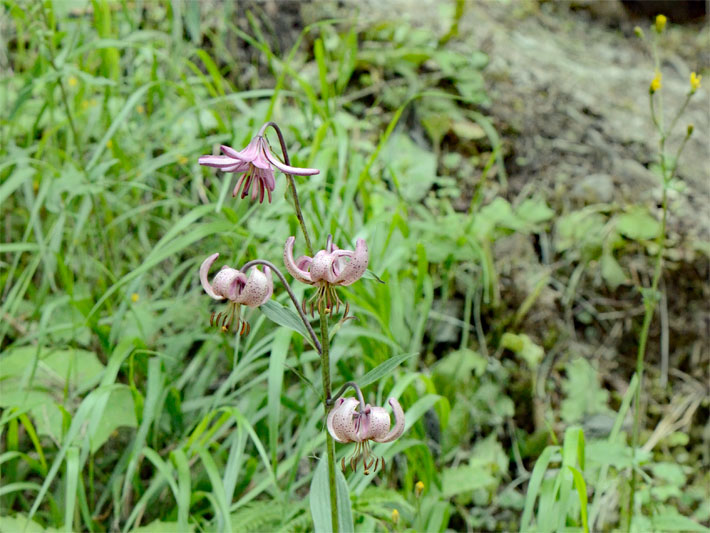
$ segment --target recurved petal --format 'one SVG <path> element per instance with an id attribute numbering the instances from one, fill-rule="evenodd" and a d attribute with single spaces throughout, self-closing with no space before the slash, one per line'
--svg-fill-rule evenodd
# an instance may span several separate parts
<path id="1" fill-rule="evenodd" d="M 330 283 L 335 282 L 335 277 L 332 270 L 333 262 L 335 258 L 333 254 L 329 253 L 324 250 L 320 250 L 313 258 L 309 271 L 312 281 L 316 282 L 324 280 Z"/>
<path id="2" fill-rule="evenodd" d="M 250 163 L 258 157 L 260 149 L 260 145 L 259 141 L 260 137 L 255 136 L 243 150 L 236 152 L 235 157 L 242 160 Z"/>
<path id="3" fill-rule="evenodd" d="M 320 171 L 318 169 L 310 168 L 303 168 L 290 166 L 283 163 L 276 158 L 270 151 L 267 146 L 267 148 L 265 151 L 265 155 L 268 160 L 274 167 L 287 174 L 298 175 L 302 175 L 307 176 L 319 174 Z"/>
<path id="4" fill-rule="evenodd" d="M 298 266 L 294 260 L 293 253 L 293 246 L 296 238 L 292 236 L 286 240 L 284 251 L 284 262 L 287 270 L 294 278 L 301 282 L 309 284 L 313 283 L 311 276 L 308 271 L 304 270 Z M 299 259 L 300 264 L 305 256 L 303 256 Z"/>
<path id="5" fill-rule="evenodd" d="M 217 155 L 204 155 L 198 158 L 198 162 L 200 165 L 213 167 L 218 168 L 223 168 L 232 166 L 239 163 L 239 161 L 227 156 Z"/>
<path id="6" fill-rule="evenodd" d="M 230 267 L 225 266 L 214 276 L 212 283 L 212 288 L 217 295 L 227 298 L 232 301 L 237 301 L 240 293 L 247 281 L 246 276 L 238 270 Z"/>
<path id="7" fill-rule="evenodd" d="M 394 426 L 387 434 L 382 437 L 372 437 L 377 442 L 390 442 L 400 437 L 405 428 L 405 418 L 403 410 L 399 402 L 394 398 L 389 398 L 388 401 L 392 408 L 395 420 Z M 388 429 L 389 427 L 389 421 L 388 423 Z"/>
<path id="8" fill-rule="evenodd" d="M 225 299 L 217 294 L 216 294 L 208 280 L 209 271 L 211 267 L 218 257 L 219 253 L 213 254 L 203 261 L 199 270 L 199 275 L 202 286 L 206 293 L 212 298 L 218 300 Z"/>
<path id="9" fill-rule="evenodd" d="M 341 398 L 337 400 L 335 406 L 328 415 L 327 422 L 327 428 L 332 437 L 339 442 L 344 443 L 357 441 L 354 419 L 353 417 L 355 409 L 359 403 L 356 398 L 351 397 L 347 398 Z"/>
<path id="10" fill-rule="evenodd" d="M 350 256 L 350 260 L 344 267 L 333 283 L 339 285 L 347 286 L 355 282 L 363 275 L 367 268 L 369 260 L 369 254 L 366 242 L 362 239 L 357 239 L 356 246 L 354 253 Z M 338 250 L 332 253 L 335 257 L 348 256 L 345 250 Z"/>
<path id="11" fill-rule="evenodd" d="M 384 407 L 370 407 L 368 431 L 366 438 L 375 440 L 384 438 L 390 430 L 391 423 L 390 420 L 390 415 Z"/>
<path id="12" fill-rule="evenodd" d="M 256 307 L 261 305 L 267 301 L 273 291 L 273 286 L 269 269 L 267 267 L 268 275 L 262 272 L 256 267 L 252 267 L 248 278 L 246 284 L 236 300 L 237 303 L 244 304 L 250 307 Z"/>
<path id="13" fill-rule="evenodd" d="M 240 155 L 238 151 L 233 148 L 230 147 L 225 145 L 220 145 L 220 148 L 223 153 L 230 158 L 235 159 L 239 159 L 239 160 L 243 159 Z"/>

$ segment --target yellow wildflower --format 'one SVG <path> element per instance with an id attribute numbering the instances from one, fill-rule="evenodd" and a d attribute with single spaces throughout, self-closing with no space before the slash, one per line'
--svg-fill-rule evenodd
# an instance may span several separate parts
<path id="1" fill-rule="evenodd" d="M 415 485 L 415 493 L 416 497 L 419 497 L 422 493 L 425 487 L 424 483 L 422 481 L 418 481 Z"/>
<path id="2" fill-rule="evenodd" d="M 662 33 L 665 28 L 667 21 L 667 17 L 664 15 L 660 14 L 656 16 L 655 23 L 655 28 L 658 33 Z"/>
<path id="3" fill-rule="evenodd" d="M 113 144 L 111 139 L 109 139 L 106 143 L 106 147 L 110 149 L 112 148 Z"/>
<path id="4" fill-rule="evenodd" d="M 145 110 L 143 105 L 139 105 L 136 107 L 136 111 L 140 114 L 143 114 Z"/>
<path id="5" fill-rule="evenodd" d="M 696 72 L 691 72 L 690 77 L 691 94 L 692 93 L 693 93 L 699 89 L 701 85 L 701 81 L 702 77 L 701 75 L 697 75 Z"/>
<path id="6" fill-rule="evenodd" d="M 181 165 L 184 165 L 188 163 L 188 158 L 184 156 L 180 156 L 178 159 L 178 163 Z"/>
<path id="7" fill-rule="evenodd" d="M 76 86 L 78 82 L 76 78 L 77 77 L 72 76 L 68 78 L 68 83 L 70 87 L 74 87 Z"/>
<path id="8" fill-rule="evenodd" d="M 137 293 L 132 293 L 131 297 L 131 301 L 134 303 L 138 302 L 139 300 L 139 294 Z"/>
<path id="9" fill-rule="evenodd" d="M 391 516 L 392 520 L 392 521 L 394 524 L 398 524 L 399 520 L 399 512 L 397 509 L 393 509 Z"/>
<path id="10" fill-rule="evenodd" d="M 661 72 L 657 70 L 653 79 L 650 84 L 650 85 L 649 89 L 651 94 L 652 94 L 659 90 L 662 86 L 661 82 L 662 80 L 662 76 Z"/>

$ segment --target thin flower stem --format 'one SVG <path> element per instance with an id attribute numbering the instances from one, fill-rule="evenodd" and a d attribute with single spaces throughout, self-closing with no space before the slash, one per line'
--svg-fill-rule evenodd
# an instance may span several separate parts
<path id="1" fill-rule="evenodd" d="M 324 309 L 324 305 L 321 301 L 318 308 L 320 321 L 322 346 L 321 359 L 322 378 L 323 382 L 324 404 L 325 416 L 327 417 L 332 407 L 330 403 L 331 397 L 330 367 L 329 356 L 329 346 L 328 315 Z M 335 463 L 334 442 L 329 432 L 326 431 L 326 447 L 328 463 L 329 486 L 330 492 L 331 514 L 332 528 L 334 533 L 338 533 L 339 527 L 337 504 L 337 493 L 335 473 Z"/>
<path id="2" fill-rule="evenodd" d="M 354 389 L 357 395 L 360 405 L 360 412 L 364 413 L 366 408 L 362 392 L 358 385 L 353 381 L 349 381 L 342 385 L 339 391 L 332 396 L 326 400 L 326 404 L 332 407 L 337 399 L 341 397 L 347 389 L 350 387 Z"/>
<path id="3" fill-rule="evenodd" d="M 297 218 L 306 242 L 306 248 L 308 255 L 312 256 L 313 252 L 310 237 L 305 224 L 295 183 L 292 175 L 285 173 L 288 185 L 291 191 Z M 272 121 L 268 121 L 262 126 L 257 135 L 263 136 L 266 130 L 269 126 L 273 128 L 278 137 L 282 152 L 285 165 L 291 165 L 283 135 L 278 125 Z"/>
<path id="4" fill-rule="evenodd" d="M 263 265 L 275 272 L 289 295 L 301 319 L 309 334 L 313 343 L 319 354 L 323 354 L 323 349 L 319 340 L 303 311 L 297 299 L 285 277 L 277 267 L 272 263 L 265 260 L 257 259 L 248 262 L 241 268 L 241 272 L 246 273 L 247 270 L 253 266 L 259 265 Z"/>
<path id="5" fill-rule="evenodd" d="M 634 397 L 634 415 L 632 437 L 632 472 L 627 512 L 626 532 L 630 532 L 632 519 L 634 498 L 636 490 L 637 476 L 633 464 L 635 460 L 640 437 L 641 401 L 641 393 L 643 381 L 645 351 L 651 324 L 658 302 L 657 293 L 663 269 L 663 254 L 665 249 L 668 211 L 668 187 L 675 175 L 677 169 L 680 156 L 691 134 L 690 129 L 686 134 L 677 151 L 675 158 L 672 163 L 672 168 L 668 169 L 665 154 L 665 142 L 673 127 L 688 104 L 689 98 L 688 96 L 673 121 L 671 128 L 667 132 L 660 129 L 659 147 L 660 163 L 663 181 L 662 202 L 662 217 L 660 231 L 656 239 L 657 250 L 652 281 L 649 290 L 644 296 L 645 313 L 639 340 L 636 365 L 636 374 L 638 378 L 638 384 Z M 657 126 L 662 122 L 657 116 L 653 103 L 653 95 L 651 95 L 650 104 L 652 119 Z"/>

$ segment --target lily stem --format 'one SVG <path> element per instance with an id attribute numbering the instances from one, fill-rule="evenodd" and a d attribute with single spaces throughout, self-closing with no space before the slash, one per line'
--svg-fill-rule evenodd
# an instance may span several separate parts
<path id="1" fill-rule="evenodd" d="M 313 250 L 309 234 L 306 227 L 301 208 L 294 180 L 292 175 L 285 173 L 288 185 L 292 195 L 296 215 L 306 242 L 306 248 L 309 256 L 313 256 Z M 269 126 L 273 128 L 278 137 L 285 164 L 291 166 L 284 138 L 279 126 L 274 121 L 269 121 L 264 124 L 259 131 L 257 135 L 263 135 L 265 131 Z"/>
<path id="2" fill-rule="evenodd" d="M 332 408 L 331 401 L 330 365 L 329 356 L 329 344 L 328 315 L 325 311 L 323 302 L 321 302 L 318 309 L 320 321 L 322 349 L 321 356 L 321 363 L 323 387 L 324 399 L 324 407 L 326 418 Z M 334 442 L 329 432 L 326 431 L 326 447 L 328 463 L 328 469 L 330 496 L 332 529 L 334 533 L 339 533 L 339 526 L 337 504 L 337 494 L 335 472 L 335 463 Z"/>
<path id="3" fill-rule="evenodd" d="M 353 381 L 349 381 L 342 385 L 339 391 L 326 400 L 326 404 L 332 408 L 336 400 L 342 396 L 349 387 L 353 388 L 357 395 L 360 405 L 360 413 L 365 413 L 366 408 L 362 392 L 358 385 Z"/>
<path id="4" fill-rule="evenodd" d="M 290 297 L 302 321 L 308 332 L 312 342 L 320 355 L 322 355 L 323 349 L 315 332 L 300 306 L 296 297 L 282 272 L 272 263 L 265 260 L 257 259 L 248 262 L 241 267 L 241 272 L 246 273 L 247 270 L 253 266 L 259 265 L 263 265 L 271 269 L 277 275 Z"/>

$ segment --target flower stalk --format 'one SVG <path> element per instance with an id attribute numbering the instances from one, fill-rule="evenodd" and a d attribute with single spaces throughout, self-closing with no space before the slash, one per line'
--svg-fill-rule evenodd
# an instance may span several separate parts
<path id="1" fill-rule="evenodd" d="M 323 387 L 324 411 L 327 418 L 332 408 L 331 401 L 331 387 L 330 372 L 329 349 L 328 315 L 322 302 L 318 309 L 320 322 L 322 348 L 321 353 L 321 364 Z M 334 442 L 330 433 L 326 431 L 326 448 L 327 454 L 331 517 L 333 532 L 339 533 L 339 526 L 337 504 L 337 493 L 335 473 L 335 459 Z"/>
<path id="2" fill-rule="evenodd" d="M 286 177 L 288 186 L 291 192 L 295 211 L 300 226 L 306 243 L 306 248 L 309 255 L 312 255 L 313 251 L 310 238 L 302 212 L 294 180 L 290 173 L 283 173 Z M 290 166 L 290 161 L 283 135 L 278 125 L 274 121 L 269 121 L 262 126 L 258 133 L 259 136 L 263 136 L 266 130 L 270 126 L 276 132 L 280 145 L 285 165 Z"/>

